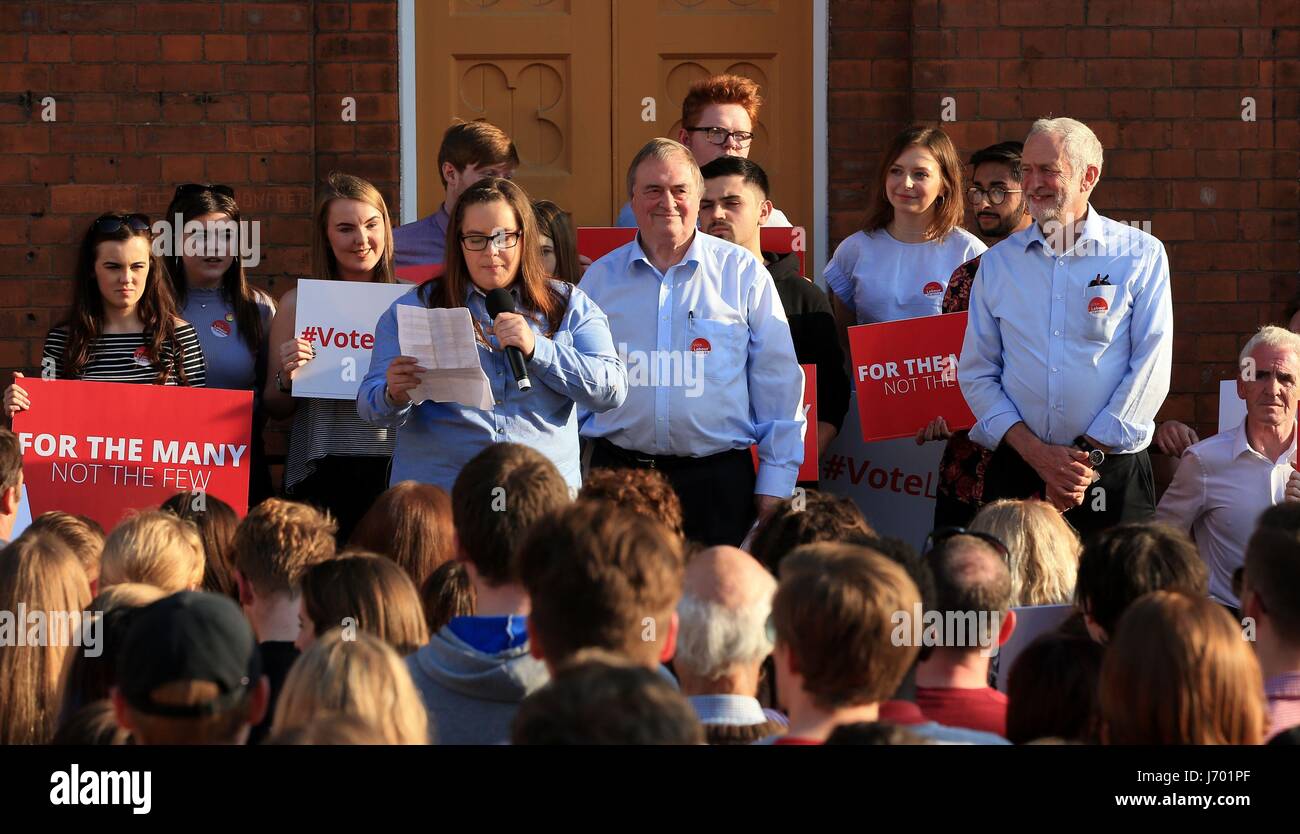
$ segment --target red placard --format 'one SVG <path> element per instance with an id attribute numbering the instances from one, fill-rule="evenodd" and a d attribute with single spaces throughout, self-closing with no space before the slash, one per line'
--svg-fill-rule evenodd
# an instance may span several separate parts
<path id="1" fill-rule="evenodd" d="M 579 227 L 577 231 L 577 249 L 580 254 L 594 261 L 634 239 L 637 229 L 626 227 Z M 804 227 L 761 227 L 760 232 L 760 246 L 764 251 L 777 253 L 798 252 L 801 274 L 807 277 L 805 262 L 806 239 Z"/>
<path id="2" fill-rule="evenodd" d="M 816 366 L 812 364 L 801 365 L 805 378 L 803 395 L 804 411 L 807 423 L 804 444 L 804 458 L 798 473 L 798 482 L 819 481 L 818 439 L 817 420 L 818 416 L 816 390 L 817 392 L 817 379 Z M 759 460 L 756 446 L 752 446 L 751 451 L 756 472 L 759 464 Z"/>
<path id="3" fill-rule="evenodd" d="M 29 394 L 31 408 L 14 415 L 14 429 L 23 451 L 23 473 L 33 517 L 53 509 L 91 517 L 110 531 L 130 509 L 156 508 L 177 492 L 201 490 L 228 503 L 241 517 L 247 512 L 253 392 L 120 383 L 26 379 L 20 381 Z"/>
<path id="4" fill-rule="evenodd" d="M 397 278 L 403 281 L 415 284 L 419 284 L 442 275 L 445 270 L 445 264 L 413 264 L 394 267 L 394 273 Z"/>
<path id="5" fill-rule="evenodd" d="M 863 441 L 869 442 L 913 436 L 935 418 L 943 416 L 951 430 L 967 429 L 974 425 L 975 417 L 966 403 L 957 382 L 957 359 L 960 355 L 968 313 L 961 312 L 852 327 L 848 330 Z"/>

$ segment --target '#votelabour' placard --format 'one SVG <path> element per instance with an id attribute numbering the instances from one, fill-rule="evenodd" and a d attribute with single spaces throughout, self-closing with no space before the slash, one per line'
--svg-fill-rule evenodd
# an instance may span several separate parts
<path id="1" fill-rule="evenodd" d="M 15 415 L 14 428 L 22 447 L 24 479 L 33 517 L 52 509 L 91 517 L 110 531 L 130 509 L 156 508 L 176 492 L 199 491 L 227 502 L 241 516 L 247 512 L 252 393 L 247 391 L 94 382 L 23 379 L 32 407 Z"/>
<path id="2" fill-rule="evenodd" d="M 934 418 L 943 416 L 951 430 L 967 429 L 974 425 L 975 419 L 961 393 L 957 379 L 957 359 L 961 350 L 968 314 L 962 312 L 852 327 L 848 330 L 863 441 L 868 442 L 914 436 Z"/>
<path id="3" fill-rule="evenodd" d="M 367 373 L 374 344 L 374 329 L 379 319 L 396 299 L 413 289 L 409 284 L 380 284 L 359 282 L 300 279 L 297 286 L 296 335 L 311 342 L 317 355 L 296 372 L 292 385 L 292 396 L 337 399 L 355 399 L 360 382 Z"/>

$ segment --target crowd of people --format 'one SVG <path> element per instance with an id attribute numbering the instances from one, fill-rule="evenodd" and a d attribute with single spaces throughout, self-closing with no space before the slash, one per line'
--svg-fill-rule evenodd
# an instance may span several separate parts
<path id="1" fill-rule="evenodd" d="M 623 224 L 637 227 L 633 241 L 592 262 L 579 256 L 569 215 L 511 181 L 520 159 L 507 133 L 484 121 L 452 125 L 436 160 L 446 196 L 436 213 L 396 229 L 376 187 L 342 172 L 325 183 L 313 223 L 315 279 L 394 284 L 406 268 L 436 266 L 436 274 L 402 293 L 374 325 L 374 349 L 354 401 L 293 396 L 293 382 L 318 351 L 296 328 L 297 290 L 275 301 L 249 283 L 236 239 L 203 240 L 215 221 L 238 235 L 242 218 L 231 187 L 181 184 L 168 210 L 195 245 L 165 258 L 155 254 L 149 217 L 121 211 L 96 217 L 82 238 L 69 311 L 44 342 L 42 378 L 251 390 L 253 394 L 249 511 L 241 515 L 215 495 L 181 492 L 106 529 L 66 510 L 41 513 L 11 542 L 24 482 L 19 438 L 0 428 L 0 742 L 95 744 L 823 744 L 1252 744 L 1300 742 L 1300 464 L 1296 463 L 1299 344 L 1295 319 L 1259 330 L 1241 349 L 1242 424 L 1202 441 L 1184 424 L 1154 420 L 1170 387 L 1173 321 L 1169 261 L 1157 237 L 1101 215 L 1090 202 L 1103 171 L 1103 148 L 1087 125 L 1069 118 L 1039 119 L 1026 136 L 975 151 L 965 166 L 942 129 L 919 126 L 900 132 L 882 154 L 863 228 L 839 244 L 817 287 L 796 254 L 763 251 L 760 229 L 787 223 L 760 162 L 747 158 L 763 102 L 751 80 L 718 75 L 691 86 L 677 137 L 650 140 L 629 164 Z M 799 480 L 807 435 L 820 455 L 846 427 L 848 327 L 957 312 L 969 315 L 956 378 L 977 422 L 955 432 L 943 416 L 918 421 L 916 443 L 944 442 L 933 529 L 922 550 L 878 532 L 886 518 Z M 466 310 L 492 399 L 488 408 L 411 397 L 430 371 L 401 350 L 401 308 Z M 261 438 L 268 420 L 292 420 L 282 477 L 274 478 Z M 3 395 L 6 418 L 31 407 L 31 384 L 19 373 Z M 17 612 L 46 612 L 41 639 L 17 639 Z M 816 366 L 817 422 L 808 424 L 801 364 Z M 1177 461 L 1167 489 L 1154 477 L 1150 446 Z"/>

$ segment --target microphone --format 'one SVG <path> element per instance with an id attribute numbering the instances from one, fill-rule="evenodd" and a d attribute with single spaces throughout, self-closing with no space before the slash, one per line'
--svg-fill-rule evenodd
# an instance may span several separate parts
<path id="1" fill-rule="evenodd" d="M 508 363 L 520 391 L 529 391 L 532 386 L 526 369 L 525 360 L 519 348 L 512 346 L 506 346 L 504 352 Z M 486 297 L 486 308 L 493 321 L 502 313 L 515 313 L 515 306 L 513 298 L 509 292 L 502 288 L 497 288 L 488 293 Z"/>

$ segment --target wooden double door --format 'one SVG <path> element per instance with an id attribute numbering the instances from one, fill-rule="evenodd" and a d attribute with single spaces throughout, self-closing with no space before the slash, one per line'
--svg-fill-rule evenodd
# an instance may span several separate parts
<path id="1" fill-rule="evenodd" d="M 805 0 L 417 0 L 415 10 L 418 216 L 433 212 L 444 198 L 435 160 L 442 133 L 453 120 L 486 118 L 509 132 L 522 158 L 516 178 L 535 199 L 548 198 L 572 212 L 579 226 L 609 225 L 626 199 L 626 167 L 639 148 L 653 136 L 677 137 L 682 99 L 691 82 L 718 72 L 734 72 L 758 81 L 765 101 L 750 156 L 768 172 L 775 202 L 795 224 L 811 227 L 813 154 L 812 95 L 813 4 Z"/>

